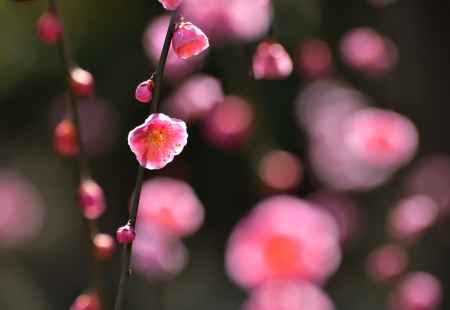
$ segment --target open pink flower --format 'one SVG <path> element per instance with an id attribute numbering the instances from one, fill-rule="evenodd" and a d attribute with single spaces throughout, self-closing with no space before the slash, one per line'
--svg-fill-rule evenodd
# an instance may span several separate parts
<path id="1" fill-rule="evenodd" d="M 203 206 L 190 185 L 183 181 L 164 177 L 157 177 L 145 182 L 142 188 L 138 218 L 139 225 L 152 228 L 166 234 L 178 237 L 183 237 L 191 234 L 198 230 L 203 221 L 204 215 Z"/>
<path id="2" fill-rule="evenodd" d="M 325 212 L 303 200 L 290 196 L 277 196 L 261 202 L 247 218 L 240 222 L 232 234 L 228 244 L 226 255 L 226 263 L 228 274 L 236 283 L 245 288 L 253 288 L 268 281 L 279 280 L 300 280 L 322 282 L 336 270 L 339 264 L 341 255 L 338 229 L 334 219 Z"/>
<path id="3" fill-rule="evenodd" d="M 159 1 L 163 6 L 165 9 L 170 10 L 175 10 L 179 7 L 183 0 L 159 0 Z"/>
<path id="4" fill-rule="evenodd" d="M 182 59 L 187 59 L 198 55 L 204 51 L 209 48 L 209 41 L 207 37 L 201 29 L 189 22 L 180 22 L 177 26 L 174 33 L 172 41 L 172 46 L 177 56 Z"/>
<path id="5" fill-rule="evenodd" d="M 293 63 L 291 58 L 282 45 L 278 43 L 270 42 L 263 42 L 258 46 L 253 58 L 253 72 L 256 79 L 282 79 L 288 77 L 291 73 L 293 69 Z"/>
<path id="6" fill-rule="evenodd" d="M 276 281 L 261 286 L 254 290 L 247 301 L 244 305 L 243 310 L 331 310 L 336 309 L 330 299 L 319 287 L 307 282 L 294 282 Z"/>
<path id="7" fill-rule="evenodd" d="M 173 160 L 176 155 L 180 154 L 187 142 L 188 135 L 186 125 L 183 121 L 172 118 L 164 114 L 157 113 L 149 116 L 144 123 L 131 131 L 128 136 L 128 142 L 131 149 L 140 164 L 149 170 L 160 169 L 164 167 Z"/>

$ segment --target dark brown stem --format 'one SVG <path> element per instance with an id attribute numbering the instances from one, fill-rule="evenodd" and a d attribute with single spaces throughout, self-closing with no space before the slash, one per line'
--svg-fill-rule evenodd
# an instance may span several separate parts
<path id="1" fill-rule="evenodd" d="M 61 24 L 62 30 L 61 36 L 58 42 L 58 49 L 61 61 L 64 69 L 64 73 L 69 92 L 69 107 L 68 111 L 75 128 L 76 134 L 76 142 L 78 146 L 78 153 L 76 156 L 74 171 L 74 177 L 76 186 L 75 191 L 75 198 L 76 204 L 79 204 L 78 190 L 83 180 L 90 177 L 90 174 L 84 146 L 82 142 L 81 127 L 78 106 L 78 98 L 70 88 L 71 72 L 74 66 L 74 62 L 72 57 L 69 42 L 64 27 L 57 0 L 49 0 L 49 10 L 58 17 Z M 96 220 L 88 220 L 83 215 L 83 218 L 86 229 L 88 241 L 90 257 L 90 266 L 92 279 L 91 279 L 93 288 L 101 300 L 101 304 L 104 305 L 105 299 L 103 298 L 101 281 L 100 266 L 99 262 L 95 257 L 93 239 L 98 230 L 98 225 Z"/>
<path id="2" fill-rule="evenodd" d="M 159 111 L 159 106 L 161 90 L 165 67 L 175 27 L 179 19 L 179 15 L 178 11 L 174 11 L 172 14 L 158 64 L 155 74 L 155 85 L 153 98 L 150 109 L 150 113 L 155 113 Z M 121 310 L 122 308 L 126 284 L 126 280 L 131 273 L 130 262 L 132 247 L 132 243 L 124 245 L 122 250 L 121 271 L 119 283 L 116 297 L 115 310 Z M 128 223 L 134 230 L 136 222 L 142 186 L 144 180 L 145 170 L 142 166 L 139 166 L 137 173 L 136 181 L 132 197 L 130 214 Z"/>

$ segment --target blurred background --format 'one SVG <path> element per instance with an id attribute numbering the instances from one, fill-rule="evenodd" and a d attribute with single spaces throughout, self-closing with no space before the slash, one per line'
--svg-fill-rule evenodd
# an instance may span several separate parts
<path id="1" fill-rule="evenodd" d="M 444 30 L 448 25 L 449 1 L 391 0 L 275 0 L 270 3 L 235 0 L 186 0 L 182 10 L 186 18 L 202 28 L 212 41 L 209 51 L 184 63 L 170 57 L 163 92 L 163 111 L 188 121 L 190 139 L 183 153 L 162 171 L 147 173 L 147 177 L 164 176 L 184 181 L 191 186 L 205 210 L 204 224 L 195 234 L 184 239 L 183 262 L 171 269 L 163 287 L 156 285 L 152 267 L 130 278 L 125 309 L 218 309 L 238 309 L 249 295 L 230 278 L 224 264 L 228 240 L 236 224 L 259 202 L 274 195 L 290 195 L 314 202 L 337 219 L 342 257 L 338 270 L 322 286 L 337 309 L 450 309 L 450 301 L 444 293 L 450 288 L 450 242 L 448 229 L 450 204 L 450 141 L 445 133 L 449 131 L 449 104 L 450 42 Z M 0 300 L 0 310 L 68 309 L 76 297 L 89 287 L 89 256 L 85 226 L 73 198 L 73 160 L 59 156 L 54 149 L 53 129 L 64 116 L 67 97 L 62 65 L 56 48 L 39 42 L 35 23 L 47 8 L 46 1 L 2 1 L 0 5 Z M 145 119 L 149 107 L 134 100 L 134 88 L 153 72 L 165 30 L 164 10 L 157 0 L 128 1 L 60 1 L 62 15 L 76 62 L 95 76 L 95 96 L 80 100 L 81 127 L 93 178 L 103 187 L 107 208 L 99 223 L 100 231 L 111 234 L 127 220 L 127 207 L 136 177 L 137 163 L 127 144 L 127 133 Z M 281 43 L 292 58 L 293 72 L 283 79 L 254 80 L 254 52 L 261 41 L 267 39 Z M 424 308 L 392 306 L 389 300 L 405 278 L 418 270 L 433 278 L 416 289 L 430 305 Z M 110 304 L 114 297 L 121 265 L 118 252 L 112 259 L 101 263 L 103 285 Z M 365 136 L 374 132 L 391 144 L 373 148 L 362 146 Z M 374 251 L 389 243 L 397 248 L 381 255 Z"/>

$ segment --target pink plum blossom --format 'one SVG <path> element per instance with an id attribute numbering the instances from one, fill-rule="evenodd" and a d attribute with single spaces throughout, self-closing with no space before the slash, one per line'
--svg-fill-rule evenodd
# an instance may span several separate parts
<path id="1" fill-rule="evenodd" d="M 188 259 L 188 251 L 180 240 L 145 227 L 139 225 L 137 237 L 133 244 L 132 256 L 131 258 L 132 264 L 136 270 L 151 279 L 167 279 L 173 277 L 181 271 L 187 263 Z"/>
<path id="2" fill-rule="evenodd" d="M 12 247 L 20 245 L 31 239 L 35 238 L 42 228 L 43 222 L 43 205 L 41 196 L 38 190 L 27 180 L 11 172 L 0 172 L 0 204 L 1 208 L 0 217 L 0 247 Z"/>
<path id="3" fill-rule="evenodd" d="M 88 97 L 92 95 L 94 91 L 94 78 L 91 73 L 81 68 L 77 67 L 71 70 L 70 75 L 70 85 L 72 92 L 78 96 L 83 97 Z"/>
<path id="4" fill-rule="evenodd" d="M 304 42 L 300 45 L 299 50 L 298 56 L 300 73 L 307 79 L 311 79 L 312 80 L 325 77 L 330 75 L 333 71 L 333 59 L 332 52 L 328 44 L 324 41 L 317 39 L 312 39 Z"/>
<path id="5" fill-rule="evenodd" d="M 249 0 L 184 0 L 181 8 L 183 15 L 203 29 L 208 36 L 217 44 L 223 43 L 228 40 L 247 41 L 253 41 L 262 37 L 268 30 L 270 26 L 272 18 L 272 8 L 271 1 L 263 0 L 247 1 Z"/>
<path id="6" fill-rule="evenodd" d="M 341 253 L 338 236 L 338 229 L 334 219 L 325 212 L 305 201 L 291 196 L 275 196 L 259 203 L 246 219 L 241 221 L 234 230 L 229 240 L 226 252 L 226 265 L 229 276 L 239 285 L 245 288 L 253 288 L 266 282 L 276 280 L 300 280 L 322 282 L 337 270 L 340 260 Z"/>
<path id="7" fill-rule="evenodd" d="M 140 165 L 150 170 L 159 169 L 164 167 L 173 160 L 176 155 L 180 154 L 187 143 L 188 135 L 186 125 L 183 121 L 176 119 L 160 113 L 156 113 L 149 116 L 143 124 L 130 131 L 128 138 L 128 143 L 132 151 L 135 155 Z"/>
<path id="8" fill-rule="evenodd" d="M 158 0 L 163 6 L 165 9 L 170 10 L 176 10 L 181 4 L 183 0 Z"/>
<path id="9" fill-rule="evenodd" d="M 204 120 L 204 125 L 203 130 L 205 136 L 210 143 L 222 149 L 232 149 L 241 147 L 247 140 L 250 135 L 255 117 L 253 109 L 250 105 L 244 98 L 236 96 L 227 96 L 222 103 L 216 105 Z"/>
<path id="10" fill-rule="evenodd" d="M 334 310 L 335 308 L 331 300 L 322 290 L 322 289 L 308 282 L 292 282 L 276 281 L 262 285 L 254 290 L 242 308 L 244 310 Z"/>
<path id="11" fill-rule="evenodd" d="M 150 79 L 139 84 L 136 89 L 135 94 L 135 99 L 142 103 L 147 103 L 152 100 L 154 87 L 154 83 L 152 79 Z"/>
<path id="12" fill-rule="evenodd" d="M 413 272 L 404 277 L 404 278 L 393 291 L 390 297 L 389 309 L 394 310 L 435 310 L 439 309 L 442 299 L 443 290 L 440 281 L 430 274 L 425 272 Z"/>
<path id="13" fill-rule="evenodd" d="M 94 254 L 97 259 L 101 261 L 103 261 L 107 260 L 111 258 L 115 250 L 116 245 L 114 240 L 110 235 L 102 233 L 97 233 L 94 237 L 92 241 L 94 248 Z"/>
<path id="14" fill-rule="evenodd" d="M 367 260 L 366 268 L 368 273 L 375 281 L 380 282 L 386 282 L 392 280 L 402 274 L 405 270 L 408 264 L 408 254 L 406 250 L 402 247 L 394 244 L 387 244 L 375 249 L 373 252 L 371 252 Z"/>
<path id="15" fill-rule="evenodd" d="M 189 184 L 183 181 L 164 177 L 157 177 L 143 183 L 138 218 L 139 225 L 152 228 L 166 234 L 178 237 L 183 237 L 191 234 L 198 230 L 202 223 L 204 218 L 204 212 L 202 204 Z"/>
<path id="16" fill-rule="evenodd" d="M 391 210 L 388 216 L 388 232 L 392 238 L 402 241 L 413 242 L 426 230 L 432 226 L 437 220 L 439 213 L 439 208 L 435 202 L 428 196 L 416 194 L 418 195 L 409 196 L 403 199 Z"/>
<path id="17" fill-rule="evenodd" d="M 398 52 L 394 43 L 390 40 L 385 38 L 374 30 L 367 27 L 360 27 L 352 30 L 346 34 L 344 36 L 341 42 L 340 51 L 344 62 L 355 69 L 363 72 L 371 76 L 378 76 L 387 72 L 394 67 L 397 62 L 398 56 Z"/>
<path id="18" fill-rule="evenodd" d="M 303 176 L 303 169 L 300 160 L 293 154 L 286 151 L 278 150 L 274 150 L 264 155 L 259 164 L 258 171 L 259 177 L 263 183 L 271 189 L 276 190 L 284 191 L 293 189 L 299 185 Z"/>
<path id="19" fill-rule="evenodd" d="M 255 79 L 282 79 L 288 77 L 291 73 L 293 69 L 293 63 L 291 58 L 282 45 L 278 43 L 272 42 L 261 42 L 258 46 L 253 57 L 253 71 Z"/>
<path id="20" fill-rule="evenodd" d="M 50 12 L 46 12 L 39 18 L 37 26 L 38 34 L 41 41 L 47 44 L 55 44 L 60 38 L 63 30 L 62 25 L 58 17 L 54 13 Z"/>
<path id="21" fill-rule="evenodd" d="M 88 219 L 93 220 L 98 218 L 104 213 L 106 206 L 103 191 L 101 187 L 92 179 L 86 179 L 81 182 L 79 190 L 79 203 L 84 215 Z"/>
<path id="22" fill-rule="evenodd" d="M 169 24 L 170 17 L 166 15 L 162 15 L 152 20 L 144 34 L 143 39 L 143 45 L 147 55 L 154 65 L 158 63 L 163 46 L 166 34 Z M 182 78 L 195 70 L 201 66 L 203 54 L 186 61 L 177 57 L 173 48 L 170 48 L 168 55 L 166 66 L 165 75 L 168 79 L 174 80 Z"/>
<path id="23" fill-rule="evenodd" d="M 71 120 L 65 119 L 60 122 L 56 127 L 54 131 L 54 135 L 53 140 L 54 147 L 57 153 L 62 156 L 73 156 L 77 154 L 79 150 L 77 140 L 77 136 L 75 126 Z"/>
<path id="24" fill-rule="evenodd" d="M 395 112 L 391 111 L 373 108 L 369 108 L 352 113 L 346 120 L 343 142 L 353 156 L 364 163 L 386 169 L 403 166 L 410 161 L 416 152 L 418 145 L 418 135 L 417 130 L 413 123 L 407 118 Z"/>
<path id="25" fill-rule="evenodd" d="M 211 76 L 205 74 L 193 75 L 178 88 L 173 96 L 169 98 L 167 102 L 164 106 L 168 110 L 170 115 L 186 121 L 194 121 L 204 117 L 218 104 L 224 101 L 224 95 L 221 83 L 219 80 Z"/>
<path id="26" fill-rule="evenodd" d="M 86 293 L 77 297 L 73 304 L 71 305 L 70 310 L 101 310 L 101 305 L 100 300 L 97 294 L 93 293 Z"/>
<path id="27" fill-rule="evenodd" d="M 192 57 L 196 56 L 203 52 L 209 48 L 209 41 L 207 37 L 200 28 L 189 22 L 183 21 L 176 25 L 175 31 L 173 35 L 172 42 L 172 46 L 175 53 L 179 58 L 184 59 L 188 59 Z"/>

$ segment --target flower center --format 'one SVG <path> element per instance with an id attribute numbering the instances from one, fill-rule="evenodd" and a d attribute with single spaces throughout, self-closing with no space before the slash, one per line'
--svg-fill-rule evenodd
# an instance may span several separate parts
<path id="1" fill-rule="evenodd" d="M 159 147 L 163 144 L 165 140 L 165 136 L 163 132 L 160 130 L 154 130 L 150 132 L 148 136 L 148 142 L 153 145 L 157 147 Z"/>
<path id="2" fill-rule="evenodd" d="M 270 238 L 267 242 L 265 248 L 264 255 L 266 263 L 269 265 L 273 272 L 279 275 L 289 275 L 297 267 L 300 256 L 300 248 L 297 240 L 284 235 L 275 235 Z"/>

